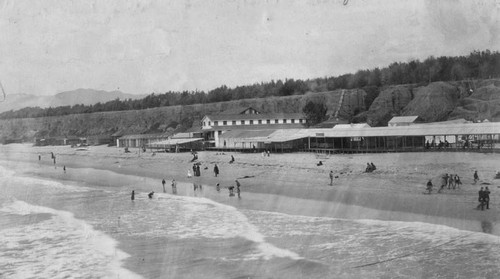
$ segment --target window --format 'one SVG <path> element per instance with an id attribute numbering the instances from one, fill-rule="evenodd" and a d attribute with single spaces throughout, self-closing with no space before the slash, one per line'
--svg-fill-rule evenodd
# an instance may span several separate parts
<path id="1" fill-rule="evenodd" d="M 248 124 L 253 125 L 254 124 L 252 119 L 251 121 L 250 119 L 250 123 Z"/>
<path id="2" fill-rule="evenodd" d="M 214 121 L 214 126 L 218 126 L 218 121 Z"/>
<path id="3" fill-rule="evenodd" d="M 227 121 L 223 121 L 223 125 L 227 125 Z"/>
<path id="4" fill-rule="evenodd" d="M 208 122 L 208 126 L 211 126 L 211 122 L 209 120 Z"/>
<path id="5" fill-rule="evenodd" d="M 291 122 L 292 124 L 295 123 L 295 119 L 291 119 Z"/>
<path id="6" fill-rule="evenodd" d="M 287 120 L 285 119 L 283 119 L 283 123 L 286 124 L 287 122 Z"/>
<path id="7" fill-rule="evenodd" d="M 232 125 L 236 125 L 236 121 L 233 120 L 232 123 Z"/>
<path id="8" fill-rule="evenodd" d="M 262 124 L 262 120 L 258 120 L 258 124 Z"/>
<path id="9" fill-rule="evenodd" d="M 206 122 L 204 120 L 203 122 L 203 126 L 206 126 Z"/>
<path id="10" fill-rule="evenodd" d="M 270 124 L 271 122 L 270 118 L 269 120 L 268 118 L 266 121 L 267 124 Z"/>
<path id="11" fill-rule="evenodd" d="M 275 124 L 278 124 L 279 122 L 279 120 L 277 119 L 275 119 Z"/>
<path id="12" fill-rule="evenodd" d="M 245 121 L 243 120 L 240 121 L 241 125 L 245 125 Z"/>

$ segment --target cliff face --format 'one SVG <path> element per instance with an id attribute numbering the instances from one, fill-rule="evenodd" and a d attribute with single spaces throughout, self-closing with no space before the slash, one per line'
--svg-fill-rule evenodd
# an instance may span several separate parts
<path id="1" fill-rule="evenodd" d="M 360 89 L 350 90 L 340 90 L 329 92 L 260 99 L 249 99 L 236 101 L 185 106 L 175 106 L 133 111 L 109 112 L 28 119 L 18 119 L 0 120 L 0 142 L 6 139 L 22 139 L 26 141 L 31 141 L 36 137 L 111 135 L 115 133 L 125 134 L 156 133 L 164 132 L 176 128 L 179 123 L 186 127 L 199 123 L 204 115 L 218 113 L 225 110 L 249 106 L 266 113 L 282 112 L 289 113 L 301 112 L 303 108 L 308 101 L 320 102 L 326 104 L 330 117 L 336 114 L 339 118 L 348 120 L 357 119 L 365 120 L 373 126 L 385 126 L 391 117 L 401 115 L 417 115 L 428 122 L 460 118 L 465 118 L 469 120 L 481 120 L 500 121 L 500 80 L 486 80 L 474 84 L 459 82 L 437 82 L 417 88 L 405 85 L 387 87 L 382 91 L 367 110 L 365 104 L 366 92 Z"/>

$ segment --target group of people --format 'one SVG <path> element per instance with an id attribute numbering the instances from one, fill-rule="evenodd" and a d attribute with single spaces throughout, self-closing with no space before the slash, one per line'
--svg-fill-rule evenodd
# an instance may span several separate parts
<path id="1" fill-rule="evenodd" d="M 462 183 L 458 174 L 453 175 L 451 174 L 446 174 L 442 176 L 440 190 L 439 188 L 438 193 L 441 193 L 445 188 L 454 190 L 460 188 L 460 185 L 462 185 Z M 427 190 L 430 192 L 432 189 L 432 185 L 429 185 L 429 182 L 432 184 L 431 180 L 427 183 Z"/>
<path id="2" fill-rule="evenodd" d="M 365 171 L 366 173 L 370 173 L 376 170 L 376 166 L 375 166 L 372 161 L 371 163 L 367 163 L 367 165 Z"/>

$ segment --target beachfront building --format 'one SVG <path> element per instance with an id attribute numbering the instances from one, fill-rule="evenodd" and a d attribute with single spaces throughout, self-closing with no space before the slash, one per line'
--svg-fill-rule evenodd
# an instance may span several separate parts
<path id="1" fill-rule="evenodd" d="M 423 122 L 419 116 L 396 116 L 398 117 L 394 117 L 388 122 L 388 126 L 390 127 L 399 126 L 408 126 Z"/>
<path id="2" fill-rule="evenodd" d="M 303 113 L 262 113 L 252 108 L 242 108 L 242 109 L 227 111 L 217 114 L 209 115 L 205 115 L 201 122 L 201 130 L 203 131 L 205 141 L 212 147 L 226 149 L 253 149 L 254 145 L 248 144 L 240 139 L 242 135 L 235 137 L 238 133 L 243 133 L 246 131 L 260 131 L 265 134 L 270 132 L 269 130 L 283 129 L 302 128 L 306 121 Z M 222 135 L 231 131 L 233 133 L 223 137 Z M 255 148 L 262 149 L 263 145 L 256 145 Z M 231 138 L 227 136 L 232 135 Z"/>
<path id="3" fill-rule="evenodd" d="M 133 134 L 131 135 L 125 135 L 117 139 L 117 147 L 139 148 L 143 148 L 147 146 L 148 144 L 168 139 L 169 135 L 167 134 Z"/>
<path id="4" fill-rule="evenodd" d="M 393 152 L 438 151 L 487 151 L 500 149 L 500 122 L 466 123 L 443 123 L 420 124 L 403 126 L 381 127 L 374 127 L 360 126 L 356 127 L 348 126 L 325 129 L 280 129 L 263 131 L 263 130 L 230 131 L 222 134 L 221 139 L 229 143 L 236 142 L 241 149 L 248 149 L 254 146 L 271 150 L 275 152 L 308 151 L 331 153 Z M 425 141 L 429 138 L 446 138 L 449 142 L 448 146 L 437 146 L 428 148 Z"/>

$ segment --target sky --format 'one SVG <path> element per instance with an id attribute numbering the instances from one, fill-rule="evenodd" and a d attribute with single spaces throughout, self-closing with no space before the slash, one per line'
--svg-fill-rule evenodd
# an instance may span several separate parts
<path id="1" fill-rule="evenodd" d="M 137 94 L 162 93 L 167 91 L 200 90 L 207 91 L 224 84 L 230 87 L 287 78 L 304 79 L 331 76 L 384 66 L 396 61 L 403 62 L 435 56 L 467 55 L 474 50 L 500 50 L 500 0 L 483 1 L 471 0 L 349 0 L 345 6 L 343 0 L 87 0 L 0 0 L 0 81 L 8 94 L 50 95 L 80 88 L 90 88 L 98 90 L 119 90 L 126 93 Z"/>

